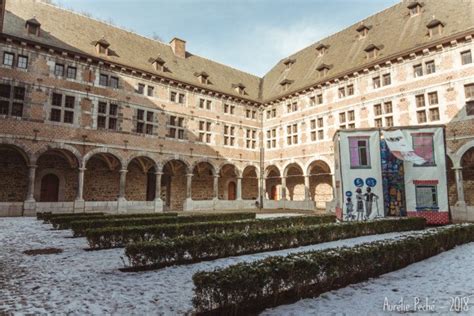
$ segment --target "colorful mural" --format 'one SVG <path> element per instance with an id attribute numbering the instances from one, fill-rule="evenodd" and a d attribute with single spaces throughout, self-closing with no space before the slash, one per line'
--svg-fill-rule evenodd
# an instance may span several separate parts
<path id="1" fill-rule="evenodd" d="M 383 182 L 384 208 L 384 214 L 387 216 L 406 216 L 405 194 L 404 168 L 402 160 L 396 158 L 390 151 L 385 141 L 381 140 L 380 144 L 381 152 L 381 158 Z"/>

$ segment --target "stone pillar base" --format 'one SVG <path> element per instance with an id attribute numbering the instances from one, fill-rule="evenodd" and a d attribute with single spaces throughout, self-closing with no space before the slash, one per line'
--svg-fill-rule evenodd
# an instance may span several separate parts
<path id="1" fill-rule="evenodd" d="M 163 202 L 161 198 L 158 198 L 154 200 L 154 212 L 163 212 Z"/>
<path id="2" fill-rule="evenodd" d="M 194 209 L 194 205 L 193 201 L 194 202 L 191 198 L 187 198 L 184 202 L 183 206 L 183 210 L 186 211 L 193 211 Z"/>
<path id="3" fill-rule="evenodd" d="M 73 208 L 74 206 L 73 212 L 76 213 L 84 213 L 85 211 L 85 202 L 82 198 L 81 200 L 76 200 L 75 199 Z"/>
<path id="4" fill-rule="evenodd" d="M 119 198 L 117 202 L 118 207 L 117 210 L 118 213 L 127 213 L 127 200 L 124 198 Z"/>
<path id="5" fill-rule="evenodd" d="M 36 201 L 34 200 L 28 200 L 24 202 L 23 209 L 23 216 L 36 216 Z"/>

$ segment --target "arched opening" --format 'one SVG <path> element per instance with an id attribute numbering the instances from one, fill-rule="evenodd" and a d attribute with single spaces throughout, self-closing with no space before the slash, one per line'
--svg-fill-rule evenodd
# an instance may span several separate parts
<path id="1" fill-rule="evenodd" d="M 127 166 L 127 170 L 125 192 L 126 199 L 130 201 L 153 201 L 155 197 L 156 187 L 156 174 L 155 162 L 148 157 L 140 156 L 132 159 Z"/>
<path id="2" fill-rule="evenodd" d="M 121 164 L 119 159 L 115 156 L 109 153 L 96 153 L 86 161 L 86 170 L 84 176 L 84 201 L 116 201 L 119 195 L 120 185 L 120 174 Z"/>
<path id="3" fill-rule="evenodd" d="M 74 201 L 77 195 L 78 185 L 78 171 L 79 163 L 75 155 L 67 149 L 51 149 L 42 153 L 37 160 L 35 191 L 35 200 L 42 202 L 57 202 Z M 57 194 L 53 192 L 56 188 L 57 184 Z M 43 183 L 43 179 L 47 179 L 45 183 Z"/>
<path id="4" fill-rule="evenodd" d="M 474 146 L 467 151 L 463 154 L 461 161 L 462 173 L 464 192 L 464 196 L 466 204 L 470 206 L 474 206 Z"/>
<path id="5" fill-rule="evenodd" d="M 449 156 L 446 156 L 446 165 L 447 183 L 448 195 L 449 205 L 455 205 L 458 199 L 457 196 L 457 190 L 455 178 L 455 172 L 453 169 L 453 164 Z"/>
<path id="6" fill-rule="evenodd" d="M 303 171 L 299 165 L 295 163 L 288 165 L 285 171 L 286 181 L 287 192 L 288 196 L 287 195 L 287 200 L 296 201 L 301 201 L 305 199 L 305 188 Z"/>
<path id="7" fill-rule="evenodd" d="M 279 169 L 275 166 L 270 166 L 266 168 L 265 186 L 266 190 L 265 194 L 267 199 L 274 200 L 280 200 L 281 198 L 280 194 L 281 182 L 281 178 Z"/>
<path id="8" fill-rule="evenodd" d="M 21 149 L 15 146 L 1 144 L 0 147 L 0 202 L 21 202 L 26 199 L 28 188 L 28 159 L 26 153 Z"/>
<path id="9" fill-rule="evenodd" d="M 214 167 L 210 163 L 206 162 L 200 162 L 195 165 L 193 169 L 192 186 L 192 200 L 212 200 L 214 197 Z"/>
<path id="10" fill-rule="evenodd" d="M 40 197 L 39 201 L 42 202 L 58 202 L 59 200 L 59 190 L 60 182 L 59 177 L 54 174 L 51 173 L 44 175 L 41 179 Z"/>
<path id="11" fill-rule="evenodd" d="M 254 166 L 247 166 L 244 170 L 242 174 L 242 199 L 247 200 L 254 200 L 258 199 L 258 181 L 257 168 Z"/>
<path id="12" fill-rule="evenodd" d="M 315 200 L 316 208 L 325 209 L 327 203 L 333 199 L 333 194 L 332 179 L 331 170 L 327 163 L 321 160 L 316 160 L 310 164 L 308 170 L 310 199 Z"/>
<path id="13" fill-rule="evenodd" d="M 230 164 L 226 164 L 220 168 L 219 189 L 219 199 L 230 200 L 230 199 L 235 200 L 237 197 L 237 190 L 236 186 L 237 178 L 239 175 L 238 170 L 235 166 Z M 230 183 L 233 182 L 233 184 Z M 231 190 L 233 191 L 228 191 Z"/>
<path id="14" fill-rule="evenodd" d="M 187 165 L 183 161 L 177 160 L 171 160 L 166 163 L 163 168 L 162 184 L 161 189 L 161 197 L 164 202 L 164 209 L 176 211 L 183 210 L 184 201 L 186 200 L 187 182 L 186 175 L 188 171 Z"/>

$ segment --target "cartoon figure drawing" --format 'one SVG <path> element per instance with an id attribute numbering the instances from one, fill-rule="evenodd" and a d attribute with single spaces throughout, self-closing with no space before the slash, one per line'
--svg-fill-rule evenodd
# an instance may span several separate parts
<path id="1" fill-rule="evenodd" d="M 364 198 L 361 188 L 360 187 L 356 189 L 356 202 L 357 220 L 359 221 L 364 220 L 364 204 L 363 202 Z"/>
<path id="2" fill-rule="evenodd" d="M 353 205 L 352 201 L 350 197 L 347 197 L 346 204 L 346 215 L 345 219 L 349 221 L 351 221 L 355 219 L 355 214 L 353 214 L 354 208 L 353 210 Z"/>
<path id="3" fill-rule="evenodd" d="M 371 192 L 371 188 L 369 187 L 367 187 L 366 192 L 364 195 L 365 199 L 365 211 L 366 209 L 365 219 L 369 219 L 372 212 L 372 208 L 375 201 L 377 213 L 376 218 L 380 217 L 378 205 L 378 197 L 375 193 Z"/>

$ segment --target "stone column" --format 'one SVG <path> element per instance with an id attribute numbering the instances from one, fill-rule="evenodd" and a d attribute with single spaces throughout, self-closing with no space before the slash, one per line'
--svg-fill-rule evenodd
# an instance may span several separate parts
<path id="1" fill-rule="evenodd" d="M 281 177 L 281 190 L 280 194 L 281 200 L 285 200 L 287 199 L 286 194 L 286 177 Z"/>
<path id="2" fill-rule="evenodd" d="M 78 186 L 77 190 L 76 201 L 84 201 L 83 197 L 84 181 L 84 177 L 86 168 L 79 168 L 78 177 Z"/>
<path id="3" fill-rule="evenodd" d="M 309 175 L 305 175 L 304 177 L 305 193 L 305 199 L 306 201 L 310 200 L 310 179 Z"/>
<path id="4" fill-rule="evenodd" d="M 213 182 L 213 198 L 214 200 L 218 200 L 218 185 L 219 175 L 214 175 Z"/>
<path id="5" fill-rule="evenodd" d="M 125 195 L 126 181 L 126 175 L 128 171 L 127 169 L 123 169 L 119 171 L 120 173 L 120 184 L 119 193 L 119 197 L 118 199 L 122 201 L 126 201 Z"/>
<path id="6" fill-rule="evenodd" d="M 237 182 L 236 195 L 236 199 L 238 200 L 242 200 L 242 177 L 237 177 Z"/>
<path id="7" fill-rule="evenodd" d="M 190 174 L 186 174 L 187 179 L 186 188 L 186 198 L 190 200 L 192 199 L 192 179 L 193 175 L 191 172 Z"/>
<path id="8" fill-rule="evenodd" d="M 457 193 L 457 199 L 456 206 L 462 206 L 466 205 L 465 200 L 464 193 L 463 180 L 462 171 L 462 167 L 454 167 L 453 169 L 455 172 L 455 177 Z"/>
<path id="9" fill-rule="evenodd" d="M 163 174 L 164 173 L 159 171 L 155 173 L 156 177 L 155 195 L 155 200 L 160 200 L 161 202 L 161 179 Z"/>
<path id="10" fill-rule="evenodd" d="M 35 177 L 37 165 L 29 165 L 28 187 L 26 202 L 35 202 L 34 194 L 35 188 Z"/>

